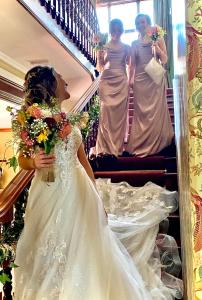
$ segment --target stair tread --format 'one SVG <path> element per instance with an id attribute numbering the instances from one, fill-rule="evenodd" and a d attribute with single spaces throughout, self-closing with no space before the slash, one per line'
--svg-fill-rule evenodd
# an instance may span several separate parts
<path id="1" fill-rule="evenodd" d="M 106 174 L 107 175 L 118 175 L 122 174 L 127 175 L 143 175 L 147 174 L 158 175 L 165 176 L 163 175 L 170 176 L 177 175 L 177 173 L 176 172 L 168 173 L 166 171 L 162 170 L 123 170 L 125 171 L 121 170 L 116 171 L 118 170 L 114 171 L 96 171 L 95 174 L 97 175 L 101 174 L 100 175 Z"/>

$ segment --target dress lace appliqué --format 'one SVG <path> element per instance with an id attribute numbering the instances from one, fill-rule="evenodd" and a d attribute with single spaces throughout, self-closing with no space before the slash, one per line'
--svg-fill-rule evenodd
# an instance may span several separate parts
<path id="1" fill-rule="evenodd" d="M 77 152 L 80 145 L 82 141 L 81 134 L 78 128 L 74 127 L 73 127 L 71 133 L 68 138 L 66 142 L 63 142 L 57 145 L 55 149 L 56 161 L 55 167 L 57 175 L 62 182 L 62 186 L 67 190 L 69 186 L 69 182 L 72 175 L 72 171 L 80 166 L 80 164 L 77 156 Z"/>

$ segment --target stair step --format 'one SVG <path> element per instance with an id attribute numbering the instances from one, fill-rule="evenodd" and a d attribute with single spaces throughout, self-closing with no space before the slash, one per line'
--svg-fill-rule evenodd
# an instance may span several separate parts
<path id="1" fill-rule="evenodd" d="M 112 182 L 120 182 L 124 181 L 128 182 L 131 186 L 141 186 L 145 184 L 149 181 L 150 181 L 166 188 L 171 191 L 176 190 L 178 189 L 177 184 L 177 173 L 167 173 L 163 171 L 151 170 L 146 170 L 142 171 L 98 171 L 94 172 L 95 178 L 111 178 Z"/>
<path id="2" fill-rule="evenodd" d="M 169 219 L 169 223 L 168 234 L 172 236 L 177 240 L 180 241 L 180 220 L 179 215 L 172 216 L 172 215 L 167 219 Z"/>
<path id="3" fill-rule="evenodd" d="M 173 95 L 173 88 L 167 88 L 167 95 Z"/>
<path id="4" fill-rule="evenodd" d="M 117 158 L 109 156 L 105 156 L 101 157 L 97 157 L 94 161 L 91 160 L 90 162 L 92 166 L 94 171 L 115 171 L 120 170 L 118 171 L 129 170 L 158 170 L 170 172 L 176 172 L 177 168 L 176 163 L 176 158 L 174 157 L 157 156 L 153 156 L 142 158 L 134 156 L 126 157 L 119 157 Z"/>

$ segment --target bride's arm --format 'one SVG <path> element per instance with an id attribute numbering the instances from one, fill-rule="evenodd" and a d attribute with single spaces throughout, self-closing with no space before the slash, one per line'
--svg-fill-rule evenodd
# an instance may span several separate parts
<path id="1" fill-rule="evenodd" d="M 78 158 L 79 160 L 82 165 L 93 182 L 95 182 L 95 180 L 93 172 L 89 162 L 86 156 L 84 149 L 83 144 L 81 144 L 78 150 L 78 154 L 77 152 Z"/>
<path id="2" fill-rule="evenodd" d="M 29 170 L 45 168 L 52 166 L 55 160 L 55 157 L 52 155 L 46 155 L 43 150 L 41 150 L 33 157 L 32 158 L 23 156 L 23 154 L 22 152 L 19 154 L 18 161 L 20 168 L 27 170 Z"/>

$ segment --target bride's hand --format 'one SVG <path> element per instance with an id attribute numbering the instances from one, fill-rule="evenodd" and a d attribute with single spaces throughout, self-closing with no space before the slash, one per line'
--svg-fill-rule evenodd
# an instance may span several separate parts
<path id="1" fill-rule="evenodd" d="M 38 169 L 47 168 L 52 166 L 54 164 L 55 160 L 55 159 L 54 155 L 50 154 L 49 155 L 45 154 L 46 153 L 42 150 L 40 150 L 35 156 L 33 159 L 34 160 L 34 164 L 37 170 Z"/>

